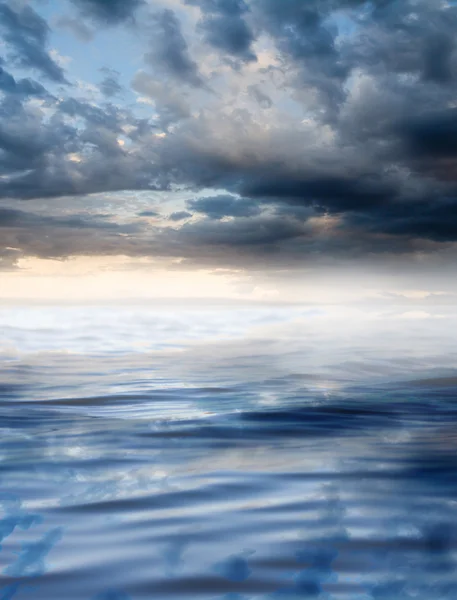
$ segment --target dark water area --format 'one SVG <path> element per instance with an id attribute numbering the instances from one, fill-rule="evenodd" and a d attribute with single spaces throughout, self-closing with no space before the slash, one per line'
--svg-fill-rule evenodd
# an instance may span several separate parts
<path id="1" fill-rule="evenodd" d="M 433 600 L 457 598 L 457 345 L 455 338 L 457 315 L 441 307 L 439 311 L 397 308 L 389 310 L 282 308 L 173 311 L 87 308 L 1 309 L 0 423 L 0 599 L 81 600 L 192 599 L 236 600 L 263 599 Z"/>

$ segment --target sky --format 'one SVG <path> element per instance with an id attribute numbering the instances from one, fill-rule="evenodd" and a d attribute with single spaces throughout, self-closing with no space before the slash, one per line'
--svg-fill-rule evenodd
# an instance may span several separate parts
<path id="1" fill-rule="evenodd" d="M 395 299 L 452 301 L 456 292 L 457 224 L 457 4 L 439 0 L 101 0 L 0 0 L 0 300 L 120 300 L 170 298 L 210 298 L 276 302 L 325 302 Z"/>

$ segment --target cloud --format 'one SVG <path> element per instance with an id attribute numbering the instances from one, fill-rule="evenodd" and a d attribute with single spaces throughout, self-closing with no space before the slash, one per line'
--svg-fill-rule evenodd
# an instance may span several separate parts
<path id="1" fill-rule="evenodd" d="M 154 69 L 159 69 L 166 75 L 178 80 L 183 83 L 198 87 L 203 84 L 198 68 L 197 64 L 190 56 L 188 45 L 181 31 L 181 25 L 174 11 L 170 9 L 166 9 L 154 15 L 151 25 L 150 33 L 151 41 L 151 50 L 145 56 L 145 60 Z"/>
<path id="2" fill-rule="evenodd" d="M 192 214 L 186 211 L 178 211 L 170 214 L 168 218 L 171 221 L 178 222 L 186 219 L 192 217 Z"/>
<path id="3" fill-rule="evenodd" d="M 260 207 L 253 201 L 226 195 L 220 195 L 212 197 L 205 197 L 188 201 L 187 206 L 192 210 L 203 213 L 212 219 L 221 219 L 226 216 L 237 217 L 249 217 L 258 216 L 261 211 Z"/>
<path id="4" fill-rule="evenodd" d="M 49 95 L 46 89 L 39 83 L 29 78 L 22 78 L 17 80 L 0 66 L 0 90 L 7 94 L 23 96 L 38 96 L 45 97 Z"/>
<path id="5" fill-rule="evenodd" d="M 456 23 L 455 7 L 442 5 L 421 0 L 418 4 L 416 10 L 413 2 L 408 0 L 402 4 L 390 2 L 383 6 L 381 2 L 373 12 L 371 19 L 366 23 L 362 22 L 363 27 L 349 44 L 347 51 L 349 60 L 368 67 L 378 72 L 385 70 L 393 74 L 408 74 L 418 77 L 423 83 L 445 85 L 455 79 L 455 68 L 456 64 L 454 30 Z"/>
<path id="6" fill-rule="evenodd" d="M 179 90 L 171 83 L 163 82 L 140 70 L 134 77 L 131 85 L 134 90 L 153 102 L 157 114 L 156 118 L 158 126 L 166 130 L 170 125 L 179 121 L 190 117 L 190 113 L 189 98 L 185 91 Z"/>
<path id="7" fill-rule="evenodd" d="M 59 102 L 51 99 L 44 111 L 9 94 L 0 106 L 0 192 L 0 198 L 33 198 L 78 195 L 111 189 L 155 189 L 154 172 L 149 168 L 148 157 L 138 152 L 143 145 L 143 138 L 153 131 L 146 121 L 136 119 L 129 110 L 117 108 L 110 104 L 99 107 L 75 98 L 68 98 Z M 128 152 L 120 143 L 121 136 L 130 143 Z"/>
<path id="8" fill-rule="evenodd" d="M 136 38 L 145 67 L 130 74 L 122 63 L 104 70 L 104 79 L 89 99 L 79 87 L 56 92 L 52 84 L 64 82 L 64 74 L 48 52 L 49 27 L 27 3 L 19 8 L 0 3 L 1 28 L 8 53 L 0 68 L 0 198 L 9 205 L 19 200 L 57 198 L 71 208 L 74 198 L 97 193 L 151 191 L 182 194 L 185 210 L 159 208 L 169 222 L 158 225 L 141 218 L 142 226 L 123 237 L 95 218 L 93 229 L 51 221 L 45 227 L 59 229 L 59 237 L 36 248 L 31 238 L 17 240 L 18 229 L 42 229 L 45 224 L 20 216 L 21 228 L 10 215 L 8 246 L 43 255 L 80 251 L 185 257 L 189 262 L 231 265 L 261 264 L 264 255 L 270 264 L 300 264 L 310 256 L 314 262 L 401 256 L 452 256 L 457 244 L 456 50 L 453 33 L 457 24 L 457 6 L 425 0 L 368 3 L 352 0 L 191 0 L 157 12 L 137 25 Z M 128 23 L 141 5 L 80 1 L 75 2 L 85 15 L 110 25 Z M 33 79 L 15 71 L 18 65 L 34 69 Z M 132 86 L 121 94 L 119 78 L 129 77 Z M 137 216 L 157 216 L 140 212 Z"/>
<path id="9" fill-rule="evenodd" d="M 252 48 L 253 43 L 255 39 L 254 34 L 244 18 L 245 14 L 249 12 L 249 5 L 243 0 L 186 0 L 187 4 L 201 7 L 202 17 L 198 24 L 199 30 L 203 33 L 205 41 L 223 54 L 246 62 L 258 60 Z"/>
<path id="10" fill-rule="evenodd" d="M 105 97 L 110 98 L 122 92 L 123 88 L 119 83 L 119 79 L 120 73 L 112 69 L 102 68 L 101 72 L 105 74 L 105 76 L 100 85 L 100 89 L 102 93 Z"/>
<path id="11" fill-rule="evenodd" d="M 292 219 L 281 219 L 270 217 L 257 217 L 249 219 L 237 219 L 230 221 L 210 220 L 184 224 L 177 233 L 176 238 L 190 245 L 203 246 L 225 246 L 233 248 L 242 247 L 264 247 L 273 250 L 276 245 L 287 240 L 298 238 L 307 234 L 307 230 L 303 225 Z"/>
<path id="12" fill-rule="evenodd" d="M 337 10 L 345 2 L 322 2 L 314 0 L 305 3 L 298 0 L 287 0 L 283 2 L 272 0 L 255 0 L 252 4 L 258 27 L 267 33 L 273 41 L 285 67 L 295 73 L 295 87 L 314 91 L 316 98 L 316 108 L 321 111 L 326 111 L 326 119 L 334 119 L 339 105 L 344 101 L 344 81 L 350 72 L 350 68 L 336 44 L 337 29 L 326 21 L 333 10 Z"/>
<path id="13" fill-rule="evenodd" d="M 117 25 L 126 21 L 132 21 L 136 10 L 144 4 L 144 0 L 71 0 L 74 5 L 78 7 L 83 15 L 91 17 L 100 24 L 113 25 Z"/>
<path id="14" fill-rule="evenodd" d="M 369 215 L 365 213 L 352 216 L 351 220 L 368 231 L 388 233 L 392 235 L 412 237 L 444 242 L 457 241 L 457 194 L 451 197 L 447 198 L 434 197 L 426 198 L 420 201 L 409 202 L 389 203 Z"/>
<path id="15" fill-rule="evenodd" d="M 31 68 L 39 72 L 49 80 L 59 83 L 66 83 L 63 69 L 55 62 L 46 49 L 48 40 L 49 28 L 45 20 L 30 6 L 26 4 L 14 8 L 5 3 L 0 2 L 0 32 L 6 44 L 14 63 L 23 68 Z"/>
<path id="16" fill-rule="evenodd" d="M 74 98 L 67 98 L 58 104 L 58 110 L 72 117 L 81 117 L 94 126 L 102 126 L 115 131 L 120 129 L 120 123 L 121 115 L 120 111 L 111 105 L 104 107 L 99 106 Z"/>
<path id="17" fill-rule="evenodd" d="M 55 228 L 94 229 L 125 230 L 116 223 L 107 221 L 104 215 L 100 215 L 75 215 L 68 217 L 55 217 L 48 215 L 41 215 L 14 209 L 10 209 L 0 208 L 0 228 L 17 228 L 32 227 L 37 228 L 50 227 Z"/>
<path id="18" fill-rule="evenodd" d="M 110 215 L 96 214 L 74 214 L 66 216 L 57 216 L 49 214 L 39 214 L 28 211 L 0 208 L 0 234 L 2 241 L 2 248 L 0 252 L 0 266 L 2 270 L 12 268 L 22 256 L 32 256 L 44 258 L 65 258 L 73 254 L 86 255 L 95 252 L 101 254 L 116 254 L 115 246 L 123 242 L 126 249 L 131 244 L 131 250 L 126 250 L 128 254 L 135 255 L 134 244 L 128 239 L 139 235 L 142 228 L 139 222 L 116 223 Z"/>
<path id="19" fill-rule="evenodd" d="M 440 160 L 444 158 L 455 157 L 457 154 L 457 108 L 452 107 L 443 110 L 426 112 L 413 117 L 406 117 L 403 122 L 399 124 L 399 129 L 406 145 L 406 150 L 410 156 L 432 160 Z"/>
<path id="20" fill-rule="evenodd" d="M 273 103 L 270 97 L 261 89 L 259 85 L 248 85 L 248 91 L 262 108 L 267 109 L 272 107 Z"/>
<path id="21" fill-rule="evenodd" d="M 160 213 L 156 211 L 152 210 L 143 210 L 145 211 L 140 211 L 138 214 L 138 216 L 143 217 L 156 217 L 160 216 Z"/>

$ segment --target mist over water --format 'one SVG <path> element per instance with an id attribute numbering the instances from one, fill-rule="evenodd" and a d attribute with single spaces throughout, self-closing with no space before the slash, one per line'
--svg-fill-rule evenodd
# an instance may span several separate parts
<path id="1" fill-rule="evenodd" d="M 0 600 L 134 600 L 138 599 L 247 600 L 281 599 L 426 600 L 457 598 L 457 405 L 457 312 L 451 307 L 392 306 L 381 308 L 369 305 L 356 307 L 321 306 L 181 307 L 0 307 Z"/>

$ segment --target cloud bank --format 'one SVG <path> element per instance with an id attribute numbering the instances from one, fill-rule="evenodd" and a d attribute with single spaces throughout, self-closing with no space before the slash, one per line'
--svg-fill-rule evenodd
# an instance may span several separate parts
<path id="1" fill-rule="evenodd" d="M 3 256 L 11 257 L 11 247 L 22 255 L 66 257 L 74 253 L 180 257 L 192 264 L 247 265 L 297 265 L 312 262 L 452 255 L 457 238 L 457 97 L 456 5 L 452 2 L 429 0 L 378 1 L 348 0 L 178 0 L 130 1 L 74 0 L 62 3 L 52 2 L 45 12 L 40 2 L 0 3 L 0 33 L 2 37 L 0 74 L 0 223 Z M 126 204 L 98 217 L 100 196 L 140 197 L 151 193 L 151 206 Z M 100 65 L 85 64 L 79 47 L 97 49 Z M 130 40 L 134 50 L 118 49 L 118 39 Z M 84 215 L 77 209 L 80 198 L 86 202 Z M 67 41 L 64 54 L 58 47 L 63 38 Z"/>

